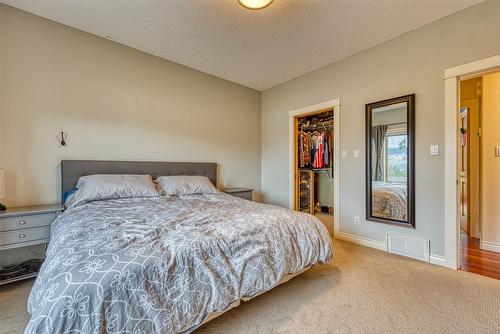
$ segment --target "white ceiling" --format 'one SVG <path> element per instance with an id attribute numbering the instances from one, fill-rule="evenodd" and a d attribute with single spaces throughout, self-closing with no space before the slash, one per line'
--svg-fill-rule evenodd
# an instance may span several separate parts
<path id="1" fill-rule="evenodd" d="M 427 24 L 477 3 L 482 0 L 368 0 L 346 1 L 311 0 L 276 0 L 268 8 L 258 11 L 250 11 L 240 6 L 236 0 L 166 0 L 160 1 L 132 0 L 43 0 L 0 0 L 0 2 L 99 36 L 110 36 L 114 41 L 240 84 L 260 90 L 269 88 Z"/>

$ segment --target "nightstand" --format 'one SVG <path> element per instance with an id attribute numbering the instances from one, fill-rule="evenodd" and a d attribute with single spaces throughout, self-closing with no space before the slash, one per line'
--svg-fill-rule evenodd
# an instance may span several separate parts
<path id="1" fill-rule="evenodd" d="M 50 226 L 59 213 L 64 209 L 62 205 L 45 205 L 39 206 L 10 208 L 0 212 L 0 251 L 10 249 L 41 244 L 45 244 L 49 242 Z M 24 263 L 7 267 L 8 268 L 0 268 L 0 285 L 11 282 L 27 278 L 36 276 L 42 260 L 29 260 Z"/>
<path id="2" fill-rule="evenodd" d="M 249 200 L 251 201 L 252 199 L 252 195 L 253 189 L 247 188 L 225 188 L 220 190 L 231 195 L 237 197 Z"/>

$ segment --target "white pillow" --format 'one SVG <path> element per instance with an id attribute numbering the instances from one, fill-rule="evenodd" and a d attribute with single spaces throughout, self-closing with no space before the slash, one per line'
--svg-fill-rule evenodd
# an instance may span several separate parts
<path id="1" fill-rule="evenodd" d="M 157 190 L 150 175 L 140 175 L 97 174 L 80 177 L 77 184 L 77 190 L 73 197 L 71 205 L 82 204 L 91 201 L 111 199 L 142 197 L 154 197 L 160 195 Z"/>
<path id="2" fill-rule="evenodd" d="M 202 194 L 211 193 L 217 193 L 219 192 L 209 179 L 208 177 L 204 176 L 192 176 L 181 175 L 177 176 L 164 176 L 158 177 L 155 181 L 158 185 L 161 193 L 168 196 L 173 195 L 179 196 L 180 195 Z"/>

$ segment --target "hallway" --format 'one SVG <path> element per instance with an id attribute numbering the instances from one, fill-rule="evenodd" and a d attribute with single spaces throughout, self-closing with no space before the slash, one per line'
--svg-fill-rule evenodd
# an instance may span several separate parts
<path id="1" fill-rule="evenodd" d="M 463 233 L 461 235 L 461 270 L 493 278 L 500 279 L 500 253 L 483 250 L 480 248 L 479 239 L 470 237 Z"/>

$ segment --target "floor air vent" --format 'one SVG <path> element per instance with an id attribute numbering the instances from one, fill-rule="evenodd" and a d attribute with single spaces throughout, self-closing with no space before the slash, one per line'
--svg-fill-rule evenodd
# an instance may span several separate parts
<path id="1" fill-rule="evenodd" d="M 388 233 L 386 235 L 386 248 L 387 252 L 409 257 L 427 262 L 430 262 L 430 253 L 429 249 L 430 245 L 430 240 L 411 237 L 408 236 Z"/>

